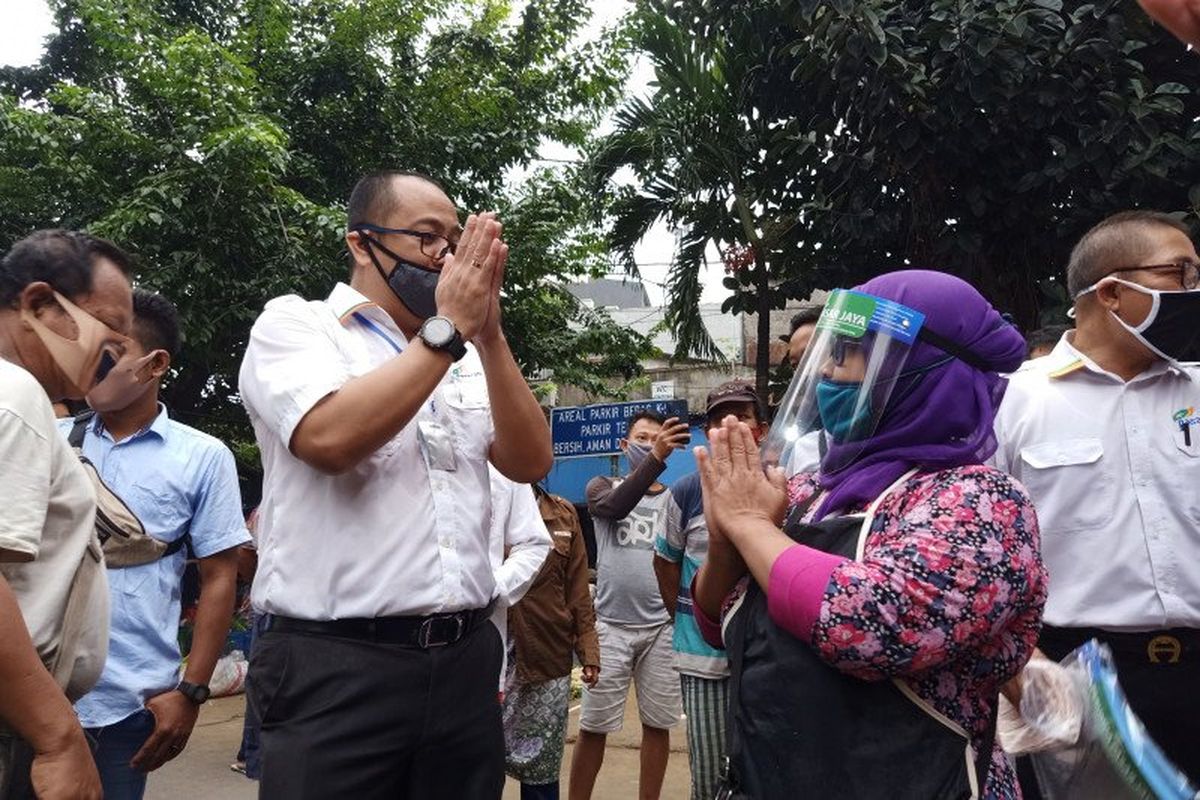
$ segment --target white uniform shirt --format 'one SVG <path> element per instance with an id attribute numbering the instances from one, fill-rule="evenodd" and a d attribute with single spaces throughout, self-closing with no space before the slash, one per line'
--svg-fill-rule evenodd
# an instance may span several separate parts
<path id="1" fill-rule="evenodd" d="M 1094 627 L 1132 631 L 1182 626 L 1200 628 L 1200 367 L 1177 368 L 1163 362 L 1127 383 L 1105 371 L 1073 348 L 1065 336 L 1050 355 L 1026 363 L 1012 377 L 994 425 L 999 445 L 994 462 L 1015 477 L 1029 490 L 1039 517 L 1043 557 L 1049 571 L 1049 595 L 1044 617 L 1047 624 L 1064 627 Z"/>
<path id="2" fill-rule="evenodd" d="M 550 551 L 551 539 L 541 515 L 533 490 L 529 485 L 516 483 L 506 478 L 493 467 L 490 468 L 492 503 L 492 519 L 490 529 L 490 558 L 497 586 L 497 603 L 491 619 L 506 645 L 499 678 L 501 691 L 503 691 L 507 660 L 507 640 L 506 625 L 508 609 L 521 600 L 537 577 Z"/>
<path id="3" fill-rule="evenodd" d="M 326 475 L 293 456 L 288 446 L 297 424 L 315 404 L 353 378 L 371 372 L 407 346 L 407 340 L 387 314 L 351 287 L 339 283 L 325 301 L 306 301 L 294 295 L 272 300 L 254 325 L 239 377 L 239 388 L 260 445 L 265 481 L 257 528 L 259 564 L 251 600 L 259 610 L 310 620 L 426 614 L 479 608 L 487 605 L 496 591 L 488 550 L 488 527 L 491 517 L 488 460 L 493 428 L 481 362 L 473 347 L 455 364 L 411 422 L 379 450 L 342 475 Z M 429 468 L 417 433 L 421 423 L 438 425 L 453 438 L 455 470 Z"/>

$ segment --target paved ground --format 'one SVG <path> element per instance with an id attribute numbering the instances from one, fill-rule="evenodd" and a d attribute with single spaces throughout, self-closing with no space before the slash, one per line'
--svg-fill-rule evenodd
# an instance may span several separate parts
<path id="1" fill-rule="evenodd" d="M 240 696 L 212 700 L 203 707 L 198 725 L 185 752 L 178 758 L 150 777 L 146 797 L 150 800 L 253 800 L 256 796 L 256 784 L 231 771 L 229 767 L 240 741 L 245 700 Z M 637 748 L 640 735 L 635 698 L 631 695 L 628 702 L 625 723 L 621 732 L 610 736 L 604 764 L 596 784 L 594 800 L 628 800 L 636 797 L 639 756 Z M 681 724 L 672 731 L 672 754 L 668 766 L 662 800 L 683 800 L 688 797 L 689 783 L 685 733 Z M 565 797 L 571 750 L 578 724 L 578 710 L 574 706 L 569 719 L 568 747 L 564 760 L 561 786 Z M 518 800 L 518 786 L 510 780 L 503 796 L 504 800 Z"/>

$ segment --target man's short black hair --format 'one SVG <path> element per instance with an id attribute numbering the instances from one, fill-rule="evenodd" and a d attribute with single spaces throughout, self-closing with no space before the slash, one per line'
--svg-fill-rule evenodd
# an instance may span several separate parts
<path id="1" fill-rule="evenodd" d="M 1072 249 L 1067 269 L 1067 290 L 1072 299 L 1114 270 L 1136 267 L 1150 245 L 1145 234 L 1155 228 L 1169 228 L 1180 231 L 1191 238 L 1190 228 L 1173 216 L 1162 212 L 1147 210 L 1132 210 L 1111 215 L 1090 229 Z"/>
<path id="2" fill-rule="evenodd" d="M 1027 352 L 1031 355 L 1038 348 L 1053 348 L 1067 331 L 1071 330 L 1071 325 L 1057 324 L 1042 327 L 1031 332 L 1026 336 Z"/>
<path id="3" fill-rule="evenodd" d="M 814 305 L 804 307 L 794 314 L 790 320 L 788 333 L 779 337 L 781 341 L 790 342 L 791 338 L 800 327 L 807 325 L 815 325 L 819 319 L 824 309 L 824 305 Z"/>
<path id="4" fill-rule="evenodd" d="M 70 300 L 92 292 L 94 267 L 100 257 L 110 259 L 128 278 L 131 272 L 129 256 L 113 243 L 90 234 L 60 229 L 42 229 L 34 232 L 14 244 L 0 262 L 0 306 L 13 307 L 24 289 L 33 282 L 45 282 Z"/>
<path id="5" fill-rule="evenodd" d="M 666 420 L 661 414 L 651 409 L 647 408 L 638 410 L 629 420 L 626 430 L 627 433 L 632 430 L 634 426 L 638 421 L 645 420 L 649 420 L 660 426 L 664 425 Z"/>
<path id="6" fill-rule="evenodd" d="M 361 224 L 379 224 L 391 214 L 399 201 L 392 184 L 399 178 L 412 177 L 428 182 L 444 192 L 444 187 L 432 177 L 416 171 L 392 170 L 382 170 L 365 175 L 355 185 L 350 196 L 347 209 L 347 225 L 350 230 Z"/>
<path id="7" fill-rule="evenodd" d="M 159 349 L 165 350 L 173 359 L 177 356 L 181 348 L 182 340 L 177 309 L 171 301 L 159 294 L 140 288 L 134 288 L 133 293 L 133 308 L 134 314 L 133 335 L 147 352 Z"/>

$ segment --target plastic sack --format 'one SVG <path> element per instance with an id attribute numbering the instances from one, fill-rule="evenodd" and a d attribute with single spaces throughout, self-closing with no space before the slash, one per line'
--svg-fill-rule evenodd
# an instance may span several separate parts
<path id="1" fill-rule="evenodd" d="M 224 697 L 244 692 L 245 681 L 248 670 L 248 662 L 243 652 L 239 650 L 235 650 L 228 655 L 221 657 L 216 664 L 209 686 L 213 697 Z"/>
<path id="2" fill-rule="evenodd" d="M 1047 800 L 1077 800 L 1099 798 L 1106 800 L 1195 800 L 1200 797 L 1196 787 L 1170 763 L 1131 709 L 1120 687 L 1109 647 L 1092 640 L 1069 654 L 1061 663 L 1063 673 L 1069 680 L 1079 701 L 1080 725 L 1077 741 L 1069 746 L 1042 750 L 1031 755 L 1042 793 Z M 1041 682 L 1034 691 L 1021 697 L 1021 717 L 1035 729 L 1062 731 L 1064 702 L 1062 692 L 1064 684 Z"/>
<path id="3" fill-rule="evenodd" d="M 1000 698 L 997 722 L 997 738 L 1003 750 L 1010 755 L 1022 755 L 1068 747 L 1079 742 L 1086 699 L 1081 687 L 1070 672 L 1060 664 L 1045 658 L 1035 658 L 1026 665 L 1022 673 L 1022 697 L 1019 711 L 1004 695 Z"/>

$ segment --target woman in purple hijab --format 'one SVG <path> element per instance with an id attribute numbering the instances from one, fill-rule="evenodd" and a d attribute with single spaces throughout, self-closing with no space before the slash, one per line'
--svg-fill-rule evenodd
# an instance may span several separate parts
<path id="1" fill-rule="evenodd" d="M 1045 596 L 1046 574 L 1039 556 L 1036 515 L 1022 486 L 984 463 L 995 450 L 992 423 L 1006 384 L 1002 374 L 1015 370 L 1024 358 L 1024 340 L 972 286 L 948 274 L 915 270 L 887 274 L 849 291 L 834 291 L 760 454 L 748 429 L 731 418 L 709 433 L 711 452 L 698 451 L 710 552 L 692 587 L 694 611 L 706 639 L 728 650 L 732 675 L 726 786 L 730 797 L 914 798 L 1019 798 L 1013 771 L 993 741 L 999 687 L 1018 673 L 1034 649 Z M 818 434 L 825 441 L 820 469 L 787 480 L 776 464 L 789 463 L 789 446 Z"/>

